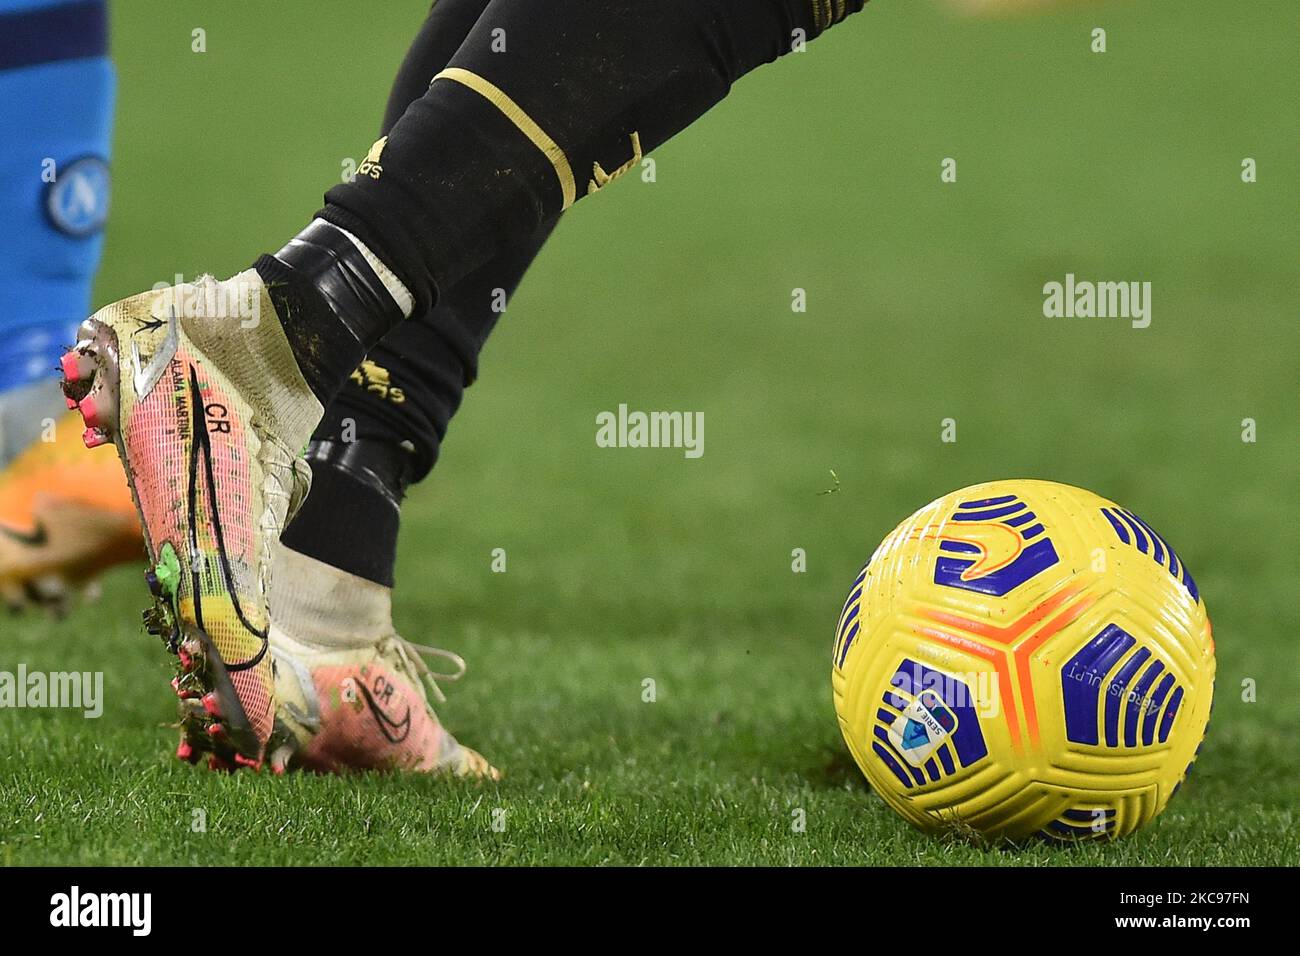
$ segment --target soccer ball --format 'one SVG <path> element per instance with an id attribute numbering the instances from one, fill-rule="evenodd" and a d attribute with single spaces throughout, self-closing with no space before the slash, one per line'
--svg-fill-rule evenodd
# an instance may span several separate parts
<path id="1" fill-rule="evenodd" d="M 906 519 L 881 543 L 854 582 L 837 624 L 833 653 L 833 699 L 843 737 L 872 786 L 893 809 L 920 829 L 1018 841 L 1033 836 L 1065 841 L 1118 838 L 1156 817 L 1182 782 L 1203 740 L 1211 706 L 1215 665 L 1211 627 L 1194 579 L 1171 546 L 1136 514 L 1088 491 L 1052 482 L 1015 479 L 975 485 L 938 499 Z"/>

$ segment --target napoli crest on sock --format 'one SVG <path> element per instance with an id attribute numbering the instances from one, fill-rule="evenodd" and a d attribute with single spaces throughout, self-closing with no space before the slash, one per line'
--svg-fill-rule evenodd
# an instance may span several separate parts
<path id="1" fill-rule="evenodd" d="M 53 226 L 64 234 L 78 238 L 91 236 L 101 231 L 106 221 L 109 209 L 110 177 L 108 164 L 99 156 L 87 156 L 74 161 L 56 172 L 54 180 L 48 184 L 45 200 L 46 213 Z"/>

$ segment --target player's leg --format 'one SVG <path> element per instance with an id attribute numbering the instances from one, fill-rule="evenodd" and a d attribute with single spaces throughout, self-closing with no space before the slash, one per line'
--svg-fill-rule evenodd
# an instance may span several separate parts
<path id="1" fill-rule="evenodd" d="M 153 625 L 180 655 L 184 680 L 212 689 L 212 706 L 221 716 L 208 730 L 243 761 L 259 760 L 271 730 L 273 707 L 267 644 L 265 598 L 272 546 L 308 489 L 306 467 L 297 456 L 332 398 L 371 348 L 408 316 L 425 309 L 512 241 L 522 241 L 578 199 L 614 179 L 642 149 L 653 149 L 723 99 L 735 79 L 786 52 L 801 35 L 811 38 L 863 5 L 863 0 L 604 0 L 552 0 L 544 5 L 518 0 L 492 0 L 451 62 L 359 167 L 357 181 L 332 189 L 320 217 L 279 252 L 223 284 L 213 281 L 144 294 L 103 309 L 84 325 L 77 348 L 65 360 L 69 395 L 78 401 L 95 440 L 115 439 L 141 504 L 159 601 Z M 507 53 L 493 49 L 504 37 Z"/>
<path id="2" fill-rule="evenodd" d="M 594 193 L 722 100 L 739 77 L 781 56 L 862 8 L 866 0 L 665 0 L 652 4 L 630 0 L 553 0 L 545 4 L 492 0 L 451 62 L 388 134 L 373 145 L 354 182 L 333 187 L 318 218 L 275 255 L 259 258 L 255 268 L 268 283 L 304 374 L 318 395 L 332 395 L 372 344 L 492 256 L 503 243 L 529 234 L 585 196 Z M 430 154 L 452 142 L 457 148 Z"/>
<path id="3" fill-rule="evenodd" d="M 67 410 L 57 382 L 58 359 L 87 310 L 102 244 L 102 228 L 108 205 L 108 155 L 114 80 L 108 57 L 105 0 L 0 0 L 0 220 L 5 227 L 6 249 L 0 260 L 0 595 L 11 608 L 34 604 L 63 608 L 74 584 L 126 555 L 139 554 L 139 528 L 118 462 L 108 453 L 88 457 L 80 447 L 81 419 Z"/>
<path id="4" fill-rule="evenodd" d="M 108 155 L 114 80 L 108 56 L 105 0 L 0 0 L 0 205 L 7 241 L 6 254 L 0 258 L 0 413 L 0 467 L 41 436 L 44 420 L 67 412 L 54 373 L 61 353 L 86 312 L 102 247 L 102 229 L 108 206 Z"/>
<path id="5" fill-rule="evenodd" d="M 306 452 L 313 473 L 312 492 L 281 538 L 271 592 L 271 647 L 276 663 L 277 715 L 295 737 L 272 761 L 278 768 L 293 751 L 293 764 L 319 770 L 393 767 L 470 772 L 488 767 L 444 730 L 428 700 L 416 659 L 422 649 L 396 636 L 391 609 L 400 511 L 407 487 L 421 481 L 435 464 L 449 423 L 478 372 L 478 356 L 501 311 L 551 230 L 549 223 L 534 235 L 513 243 L 442 296 L 431 310 L 411 317 L 381 341 L 330 402 Z M 487 5 L 487 0 L 438 0 L 395 79 L 381 133 L 385 135 L 448 62 Z"/>
<path id="6" fill-rule="evenodd" d="M 465 388 L 478 377 L 478 356 L 510 297 L 553 228 L 552 220 L 531 234 L 507 243 L 491 260 L 447 290 L 432 307 L 417 312 L 378 342 L 330 401 L 307 449 L 313 472 L 313 493 L 281 539 L 292 549 L 390 588 L 393 582 L 399 503 L 407 486 L 423 480 L 436 462 L 449 422 L 461 404 Z M 411 105 L 425 94 L 433 77 L 447 65 L 488 5 L 488 0 L 437 0 L 399 71 L 392 88 L 381 131 L 386 137 Z"/>

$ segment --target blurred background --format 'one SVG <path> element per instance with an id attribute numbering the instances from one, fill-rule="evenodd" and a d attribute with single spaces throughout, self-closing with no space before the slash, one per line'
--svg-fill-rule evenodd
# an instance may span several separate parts
<path id="1" fill-rule="evenodd" d="M 913 509 L 966 483 L 1005 477 L 1042 477 L 1086 487 L 1129 506 L 1160 530 L 1194 571 L 1216 627 L 1220 690 L 1199 775 L 1152 830 L 1092 861 L 1256 862 L 1294 855 L 1300 753 L 1281 728 L 1300 721 L 1296 594 L 1298 422 L 1296 41 L 1300 7 L 1287 0 L 1158 0 L 1055 4 L 1046 12 L 976 18 L 960 3 L 879 0 L 807 48 L 741 81 L 728 101 L 655 154 L 655 182 L 632 176 L 570 212 L 508 308 L 430 480 L 411 494 L 401 543 L 395 616 L 406 637 L 459 649 L 471 666 L 444 713 L 454 732 L 508 770 L 496 801 L 516 812 L 510 833 L 448 836 L 477 798 L 423 781 L 227 781 L 172 765 L 167 659 L 135 626 L 144 597 L 135 568 L 108 577 L 103 602 L 62 622 L 4 620 L 0 667 L 16 652 L 31 666 L 106 671 L 105 717 L 0 712 L 0 841 L 13 862 L 885 862 L 882 857 L 1000 862 L 978 850 L 945 848 L 909 832 L 865 788 L 841 744 L 830 704 L 828 648 L 845 587 L 882 536 Z M 427 3 L 118 1 L 111 8 L 119 84 L 113 206 L 96 304 L 198 273 L 233 274 L 295 233 L 375 137 L 392 77 Z M 704 412 L 704 454 L 596 447 L 596 414 L 619 407 Z M 1152 323 L 1043 317 L 1043 285 L 1066 277 L 1152 283 Z M 171 822 L 198 794 L 210 805 L 260 815 L 227 839 L 197 838 Z M 820 821 L 802 843 L 787 840 L 791 806 Z M 355 828 L 359 800 L 374 811 L 367 837 Z M 375 832 L 398 834 L 407 850 L 376 847 Z M 506 549 L 508 573 L 490 573 L 491 549 Z M 1245 678 L 1258 681 L 1258 704 L 1240 701 Z M 791 573 L 793 548 L 807 551 L 807 573 Z M 957 182 L 940 182 L 944 159 L 956 160 Z M 807 312 L 792 311 L 792 290 L 806 289 Z M 1242 182 L 1244 159 L 1256 160 L 1258 182 Z M 956 442 L 941 441 L 942 420 L 955 419 Z M 206 53 L 191 52 L 193 30 L 205 30 Z M 1257 422 L 1257 441 L 1242 442 L 1245 418 Z M 642 702 L 644 679 L 655 680 L 656 703 Z M 140 809 L 119 799 L 144 787 Z"/>

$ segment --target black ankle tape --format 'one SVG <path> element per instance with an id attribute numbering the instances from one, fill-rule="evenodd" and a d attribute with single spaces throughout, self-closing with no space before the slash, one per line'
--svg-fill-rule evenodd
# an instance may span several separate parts
<path id="1" fill-rule="evenodd" d="M 363 254 L 344 232 L 331 223 L 317 218 L 273 256 L 316 288 L 339 320 L 367 351 L 405 318 L 401 309 Z"/>
<path id="2" fill-rule="evenodd" d="M 404 447 L 383 441 L 365 440 L 344 441 L 340 440 L 314 439 L 308 446 L 305 456 L 315 472 L 321 467 L 330 468 L 343 472 L 358 482 L 382 494 L 394 509 L 399 509 L 411 480 L 412 456 Z"/>

